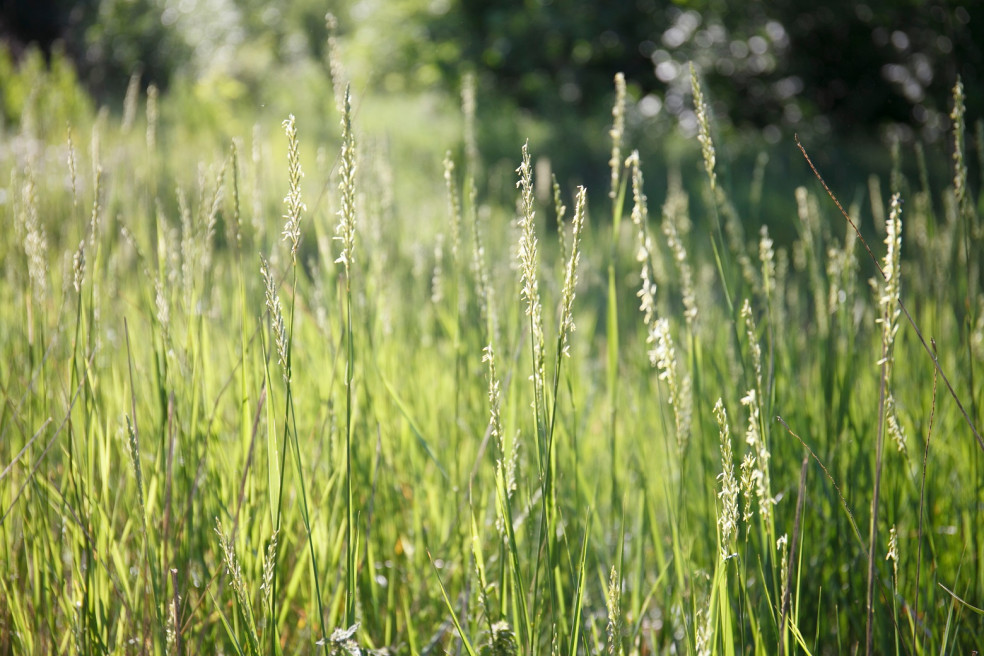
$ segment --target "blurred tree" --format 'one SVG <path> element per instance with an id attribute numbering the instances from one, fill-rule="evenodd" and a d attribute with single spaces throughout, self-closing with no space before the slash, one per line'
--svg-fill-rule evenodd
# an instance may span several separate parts
<path id="1" fill-rule="evenodd" d="M 50 55 L 52 44 L 58 39 L 63 37 L 71 24 L 70 14 L 74 3 L 69 0 L 0 0 L 0 39 L 6 42 L 9 49 L 19 54 L 28 44 L 35 43 L 46 56 Z"/>
<path id="2" fill-rule="evenodd" d="M 493 94 L 510 97 L 520 106 L 545 115 L 562 110 L 594 115 L 610 100 L 611 76 L 620 69 L 635 85 L 638 98 L 647 98 L 649 113 L 667 112 L 677 117 L 685 131 L 693 129 L 693 117 L 685 98 L 689 84 L 688 62 L 696 62 L 720 117 L 739 127 L 767 128 L 773 137 L 782 129 L 835 131 L 843 135 L 866 133 L 888 122 L 907 125 L 933 140 L 944 130 L 950 93 L 958 73 L 965 79 L 970 114 L 982 114 L 984 95 L 981 45 L 984 41 L 984 3 L 953 4 L 945 0 L 901 0 L 868 4 L 847 0 L 829 0 L 821 4 L 804 0 L 725 2 L 721 0 L 639 0 L 603 4 L 587 0 L 460 0 L 441 16 L 425 17 L 432 41 L 456 43 L 462 59 L 476 68 Z M 449 80 L 457 79 L 460 60 L 439 62 Z"/>
<path id="3" fill-rule="evenodd" d="M 168 14 L 167 7 L 154 0 L 90 0 L 82 17 L 85 51 L 78 65 L 93 92 L 104 98 L 122 97 L 126 82 L 133 73 L 139 73 L 145 84 L 152 82 L 165 89 L 172 78 L 191 58 L 193 51 L 176 27 L 177 14 Z"/>
<path id="4" fill-rule="evenodd" d="M 33 40 L 47 53 L 55 40 L 62 40 L 90 89 L 103 98 L 118 98 L 134 70 L 163 89 L 178 73 L 197 78 L 220 74 L 238 78 L 253 90 L 277 66 L 304 58 L 325 61 L 325 11 L 336 14 L 354 79 L 368 80 L 387 91 L 427 89 L 439 84 L 456 90 L 463 68 L 477 72 L 484 101 L 501 121 L 516 108 L 560 126 L 607 116 L 614 72 L 625 72 L 640 121 L 657 130 L 675 125 L 689 134 L 696 124 L 689 102 L 689 62 L 697 64 L 721 127 L 757 128 L 773 141 L 786 131 L 868 135 L 888 122 L 902 127 L 902 134 L 934 140 L 946 131 L 950 92 L 958 73 L 964 79 L 970 116 L 984 114 L 984 3 L 947 0 L 895 0 L 888 2 L 785 0 L 625 0 L 605 3 L 585 0 L 284 0 L 0 0 L 0 37 L 16 53 Z"/>

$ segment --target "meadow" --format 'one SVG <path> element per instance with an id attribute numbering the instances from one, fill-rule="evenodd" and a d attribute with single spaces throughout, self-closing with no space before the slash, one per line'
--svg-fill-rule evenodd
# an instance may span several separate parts
<path id="1" fill-rule="evenodd" d="M 844 201 L 844 214 L 809 167 L 824 143 L 780 143 L 803 186 L 762 158 L 753 170 L 728 169 L 696 74 L 692 94 L 699 127 L 687 164 L 669 164 L 665 195 L 646 198 L 645 162 L 626 136 L 624 79 L 614 80 L 609 185 L 588 189 L 563 187 L 538 162 L 534 143 L 515 143 L 515 173 L 492 170 L 477 150 L 475 92 L 465 77 L 457 118 L 434 129 L 443 157 L 369 131 L 354 108 L 383 100 L 355 99 L 340 82 L 319 127 L 287 115 L 226 139 L 203 139 L 164 96 L 132 86 L 119 113 L 64 113 L 57 80 L 37 74 L 21 120 L 0 134 L 0 261 L 0 654 L 714 654 L 967 653 L 984 643 L 984 538 L 981 534 L 984 325 L 980 180 L 969 179 L 967 163 L 982 159 L 982 124 L 969 125 L 956 87 L 949 142 L 927 146 L 894 143 L 883 155 L 892 172 L 829 190 Z M 947 167 L 945 183 L 931 185 L 933 167 Z M 490 179 L 513 198 L 499 203 Z"/>

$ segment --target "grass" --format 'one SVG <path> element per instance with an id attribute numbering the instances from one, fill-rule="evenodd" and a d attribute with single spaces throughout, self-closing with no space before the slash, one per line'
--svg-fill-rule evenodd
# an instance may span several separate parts
<path id="1" fill-rule="evenodd" d="M 694 75 L 701 168 L 675 171 L 650 209 L 642 159 L 620 127 L 622 97 L 615 95 L 611 189 L 538 189 L 535 148 L 516 143 L 516 207 L 498 205 L 482 197 L 473 87 L 465 83 L 462 132 L 443 161 L 414 162 L 403 145 L 363 132 L 346 93 L 339 132 L 312 144 L 301 120 L 259 127 L 230 141 L 194 140 L 167 96 L 129 100 L 127 116 L 81 119 L 67 132 L 37 129 L 39 119 L 4 129 L 0 161 L 6 238 L 0 245 L 0 653 L 263 653 L 526 654 L 947 653 L 984 643 L 984 542 L 981 538 L 982 448 L 974 434 L 981 421 L 984 312 L 979 255 L 984 245 L 959 88 L 955 93 L 952 180 L 941 188 L 902 173 L 946 156 L 923 146 L 893 148 L 891 178 L 829 191 L 855 199 L 843 217 L 819 182 L 793 189 L 769 166 L 744 175 L 717 156 L 713 126 Z M 756 197 L 754 218 L 735 198 Z"/>

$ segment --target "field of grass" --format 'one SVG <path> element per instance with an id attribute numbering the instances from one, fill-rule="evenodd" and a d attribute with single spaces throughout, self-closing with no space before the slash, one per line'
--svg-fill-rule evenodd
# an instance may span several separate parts
<path id="1" fill-rule="evenodd" d="M 40 108 L 0 134 L 0 329 L 0 653 L 471 654 L 967 653 L 984 643 L 984 445 L 979 437 L 984 375 L 984 233 L 966 162 L 980 159 L 982 128 L 966 129 L 958 92 L 950 144 L 890 149 L 893 175 L 839 190 L 858 235 L 818 181 L 795 189 L 775 167 L 724 174 L 695 77 L 702 169 L 673 167 L 665 196 L 645 198 L 645 165 L 624 137 L 621 93 L 615 93 L 611 185 L 600 189 L 567 189 L 545 180 L 532 147 L 516 143 L 515 206 L 486 199 L 488 174 L 475 145 L 474 100 L 465 84 L 460 134 L 453 130 L 444 162 L 365 131 L 340 93 L 327 130 L 291 117 L 220 142 L 192 138 L 163 98 L 130 96 L 120 117 L 104 114 L 65 130 Z M 931 189 L 926 162 L 953 165 L 949 185 Z M 796 216 L 770 210 L 776 197 L 795 200 Z M 731 199 L 755 198 L 753 217 Z"/>

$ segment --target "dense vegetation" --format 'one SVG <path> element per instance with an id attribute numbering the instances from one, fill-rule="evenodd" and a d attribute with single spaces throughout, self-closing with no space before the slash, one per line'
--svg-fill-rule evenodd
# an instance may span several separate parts
<path id="1" fill-rule="evenodd" d="M 236 103 L 239 112 L 251 112 L 277 92 L 284 68 L 301 64 L 324 69 L 331 47 L 341 45 L 354 89 L 404 93 L 457 92 L 463 70 L 475 73 L 480 120 L 476 137 L 487 161 L 515 160 L 513 143 L 539 135 L 537 154 L 551 158 L 562 184 L 603 183 L 609 89 L 614 71 L 625 72 L 630 100 L 627 128 L 647 161 L 658 157 L 667 134 L 681 129 L 691 138 L 697 129 L 689 96 L 689 62 L 697 64 L 720 130 L 761 133 L 772 145 L 794 133 L 834 141 L 876 143 L 890 129 L 906 142 L 940 143 L 947 132 L 950 95 L 958 75 L 965 83 L 965 100 L 971 117 L 984 113 L 984 4 L 924 0 L 882 2 L 778 0 L 737 3 L 720 0 L 634 0 L 608 4 L 587 0 L 282 0 L 3 0 L 0 4 L 0 41 L 20 52 L 34 42 L 49 56 L 63 54 L 73 63 L 85 87 L 101 103 L 117 108 L 132 73 L 139 72 L 143 85 L 187 93 L 189 86 Z M 324 20 L 326 11 L 334 14 L 334 34 Z"/>
<path id="2" fill-rule="evenodd" d="M 625 139 L 625 81 L 616 78 L 609 184 L 589 189 L 559 188 L 530 144 L 515 143 L 515 203 L 498 204 L 476 139 L 474 85 L 465 81 L 460 115 L 434 103 L 398 107 L 402 140 L 369 130 L 377 97 L 352 99 L 339 77 L 317 128 L 301 114 L 233 134 L 245 119 L 195 114 L 189 97 L 130 89 L 120 115 L 96 114 L 72 93 L 71 76 L 36 72 L 17 121 L 2 132 L 0 208 L 7 237 L 0 244 L 0 653 L 491 653 L 946 653 L 983 643 L 984 549 L 981 527 L 984 324 L 979 186 L 966 169 L 983 136 L 965 124 L 962 87 L 954 88 L 952 173 L 945 185 L 932 185 L 929 168 L 948 159 L 943 148 L 895 147 L 885 154 L 893 175 L 855 180 L 843 193 L 858 235 L 817 181 L 797 187 L 763 156 L 754 170 L 729 170 L 714 141 L 706 102 L 691 72 L 697 138 L 679 166 L 670 161 L 665 193 L 646 199 L 645 163 Z M 792 220 L 795 235 L 782 244 L 769 236 Z M 787 159 L 802 177 L 810 174 L 806 159 Z"/>

